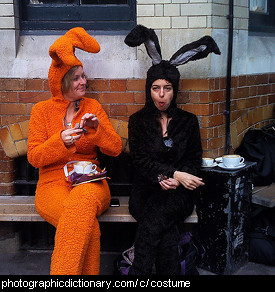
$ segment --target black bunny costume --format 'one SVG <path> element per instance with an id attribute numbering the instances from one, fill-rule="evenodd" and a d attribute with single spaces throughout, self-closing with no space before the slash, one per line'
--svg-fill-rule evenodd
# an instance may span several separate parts
<path id="1" fill-rule="evenodd" d="M 154 63 L 147 72 L 146 87 L 146 99 L 145 106 L 129 118 L 129 140 L 130 152 L 135 170 L 134 181 L 129 203 L 129 210 L 138 223 L 135 241 L 135 259 L 128 274 L 142 275 L 140 274 L 150 275 L 155 264 L 156 274 L 177 275 L 180 269 L 179 263 L 178 244 L 180 235 L 179 230 L 179 223 L 185 220 L 192 212 L 194 207 L 195 191 L 188 190 L 182 185 L 173 190 L 163 190 L 159 183 L 159 176 L 173 177 L 175 171 L 181 171 L 198 176 L 200 172 L 202 153 L 199 124 L 196 116 L 177 107 L 176 101 L 180 76 L 177 66 L 192 60 L 204 58 L 211 52 L 221 54 L 214 40 L 210 37 L 206 36 L 195 42 L 184 46 L 172 56 L 169 61 L 162 60 L 161 52 L 157 36 L 154 31 L 138 24 L 127 36 L 124 42 L 129 46 L 134 47 L 144 43 L 148 54 Z M 174 95 L 169 107 L 166 111 L 170 121 L 167 128 L 168 137 L 164 138 L 158 121 L 160 114 L 151 97 L 151 84 L 158 79 L 164 79 L 172 83 Z"/>

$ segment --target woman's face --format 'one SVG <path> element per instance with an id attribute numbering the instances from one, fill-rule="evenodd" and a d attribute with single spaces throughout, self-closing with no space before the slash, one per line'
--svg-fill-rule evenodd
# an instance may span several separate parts
<path id="1" fill-rule="evenodd" d="M 64 95 L 65 98 L 71 101 L 74 101 L 79 99 L 85 95 L 86 89 L 87 80 L 82 67 L 80 66 L 79 66 L 72 76 L 71 85 L 71 86 L 68 92 L 67 91 Z"/>
<path id="2" fill-rule="evenodd" d="M 151 87 L 151 96 L 153 101 L 155 105 L 159 111 L 164 111 L 168 109 L 173 98 L 173 90 L 172 83 L 164 79 L 159 79 L 155 81 L 154 81 Z"/>

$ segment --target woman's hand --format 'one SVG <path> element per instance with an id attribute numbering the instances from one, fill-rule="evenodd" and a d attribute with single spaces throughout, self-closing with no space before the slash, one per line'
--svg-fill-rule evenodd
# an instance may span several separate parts
<path id="1" fill-rule="evenodd" d="M 174 179 L 175 179 L 185 187 L 186 189 L 193 190 L 200 186 L 203 186 L 204 184 L 201 178 L 198 177 L 185 172 L 176 171 L 174 174 Z"/>
<path id="2" fill-rule="evenodd" d="M 67 129 L 61 132 L 61 138 L 65 145 L 65 146 L 69 146 L 71 145 L 80 139 L 83 133 L 83 129 L 74 128 L 72 129 Z"/>
<path id="3" fill-rule="evenodd" d="M 94 128 L 96 130 L 99 124 L 99 120 L 96 116 L 95 114 L 90 113 L 86 113 L 86 115 L 85 113 L 81 119 L 80 126 L 80 128 L 85 128 L 83 127 L 87 126 L 91 128 Z"/>
<path id="4" fill-rule="evenodd" d="M 172 178 L 166 178 L 168 179 L 161 180 L 159 183 L 161 186 L 163 190 L 167 190 L 176 189 L 180 184 L 176 179 Z"/>

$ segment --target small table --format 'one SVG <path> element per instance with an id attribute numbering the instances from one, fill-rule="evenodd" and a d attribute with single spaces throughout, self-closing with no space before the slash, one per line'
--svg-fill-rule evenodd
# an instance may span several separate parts
<path id="1" fill-rule="evenodd" d="M 252 169 L 256 166 L 256 162 L 245 162 L 245 167 L 234 170 L 224 170 L 218 166 L 211 168 L 202 168 L 202 175 L 205 185 L 201 190 L 201 195 L 197 204 L 198 224 L 199 236 L 202 243 L 207 250 L 201 264 L 202 268 L 218 274 L 232 274 L 244 264 L 248 261 L 248 231 L 251 206 L 252 187 L 251 176 Z"/>

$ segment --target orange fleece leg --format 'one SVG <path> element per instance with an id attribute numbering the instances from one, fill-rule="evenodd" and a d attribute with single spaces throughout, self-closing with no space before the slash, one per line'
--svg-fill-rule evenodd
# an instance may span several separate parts
<path id="1" fill-rule="evenodd" d="M 94 223 L 93 232 L 91 235 L 89 243 L 84 262 L 83 266 L 82 275 L 99 275 L 100 271 L 100 231 L 99 224 L 97 220 L 95 220 Z M 97 263 L 99 264 L 94 264 Z"/>
<path id="2" fill-rule="evenodd" d="M 51 274 L 58 275 L 80 275 L 84 271 L 99 274 L 100 244 L 100 234 L 99 225 L 96 217 L 100 215 L 108 206 L 110 198 L 110 193 L 106 182 L 98 182 L 96 183 L 83 184 L 73 188 L 64 204 L 64 209 L 58 222 L 55 240 L 55 246 L 52 258 L 51 269 Z M 87 262 L 87 269 L 83 267 L 85 262 Z M 85 260 L 86 256 L 88 256 L 86 261 Z"/>

